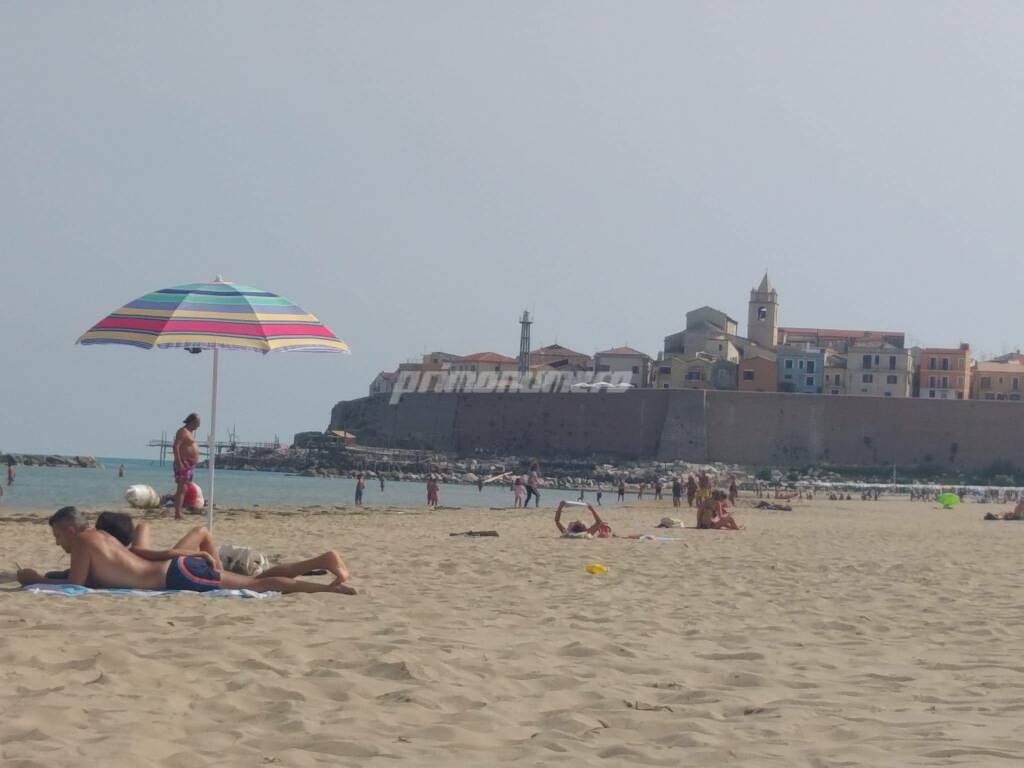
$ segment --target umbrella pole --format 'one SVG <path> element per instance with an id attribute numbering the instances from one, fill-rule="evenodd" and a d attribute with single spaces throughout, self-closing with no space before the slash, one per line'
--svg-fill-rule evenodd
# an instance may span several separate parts
<path id="1" fill-rule="evenodd" d="M 214 347 L 213 362 L 211 411 L 210 430 L 208 444 L 209 490 L 207 517 L 207 527 L 212 533 L 215 486 L 216 438 L 216 415 L 218 380 L 219 349 Z"/>

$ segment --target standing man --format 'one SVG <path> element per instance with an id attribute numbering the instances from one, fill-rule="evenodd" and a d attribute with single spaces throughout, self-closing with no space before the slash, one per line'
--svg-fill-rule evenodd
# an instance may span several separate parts
<path id="1" fill-rule="evenodd" d="M 686 488 L 688 507 L 693 508 L 698 489 L 696 481 L 691 473 L 688 477 Z"/>
<path id="2" fill-rule="evenodd" d="M 177 486 L 174 498 L 175 506 L 175 520 L 183 519 L 182 510 L 186 491 L 193 478 L 193 472 L 199 458 L 199 450 L 194 434 L 200 424 L 200 419 L 196 413 L 191 413 L 186 418 L 182 427 L 177 430 L 173 443 L 174 477 Z"/>
<path id="3" fill-rule="evenodd" d="M 355 492 L 355 506 L 362 506 L 362 502 L 365 485 L 364 474 L 361 472 L 357 474 Z"/>
<path id="4" fill-rule="evenodd" d="M 537 462 L 533 462 L 530 467 L 527 479 L 527 496 L 523 507 L 527 507 L 531 497 L 535 497 L 535 508 L 539 507 L 540 494 L 538 489 L 539 485 L 539 466 Z"/>
<path id="5" fill-rule="evenodd" d="M 379 472 L 378 476 L 380 487 L 380 491 L 383 493 L 385 489 L 385 478 L 383 474 Z"/>
<path id="6" fill-rule="evenodd" d="M 679 476 L 674 476 L 672 483 L 672 497 L 673 507 L 677 508 L 681 506 L 682 486 Z"/>
<path id="7" fill-rule="evenodd" d="M 7 479 L 7 485 L 10 486 L 13 484 L 15 477 L 15 466 L 14 459 L 12 456 L 8 456 Z"/>
<path id="8" fill-rule="evenodd" d="M 119 478 L 123 478 L 125 473 L 125 467 L 123 463 L 119 465 L 118 472 L 118 476 Z"/>

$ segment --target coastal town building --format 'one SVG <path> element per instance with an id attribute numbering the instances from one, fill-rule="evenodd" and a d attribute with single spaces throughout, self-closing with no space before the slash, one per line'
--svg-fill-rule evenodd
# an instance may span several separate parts
<path id="1" fill-rule="evenodd" d="M 971 380 L 971 398 L 978 400 L 1021 401 L 1024 390 L 1024 364 L 1015 362 L 1005 362 L 988 361 L 977 363 L 972 373 Z"/>
<path id="2" fill-rule="evenodd" d="M 422 356 L 421 371 L 438 371 L 447 369 L 449 364 L 459 359 L 459 355 L 439 351 L 425 354 Z"/>
<path id="3" fill-rule="evenodd" d="M 747 338 L 755 344 L 765 349 L 774 349 L 778 341 L 778 337 L 780 317 L 780 308 L 778 294 L 772 285 L 766 272 L 758 288 L 751 290 L 748 308 L 748 319 Z"/>
<path id="4" fill-rule="evenodd" d="M 476 374 L 487 373 L 499 373 L 509 371 L 518 371 L 519 361 L 515 358 L 492 352 L 482 352 L 456 358 L 448 363 L 448 370 L 454 373 L 472 373 Z"/>
<path id="5" fill-rule="evenodd" d="M 832 353 L 826 357 L 825 366 L 825 376 L 823 384 L 823 392 L 830 395 L 844 395 L 848 393 L 847 384 L 847 358 L 843 355 Z"/>
<path id="6" fill-rule="evenodd" d="M 530 351 L 529 355 L 530 369 L 547 367 L 553 369 L 584 371 L 593 369 L 593 362 L 590 356 L 570 349 L 558 344 L 553 344 Z"/>
<path id="7" fill-rule="evenodd" d="M 972 364 L 970 344 L 962 344 L 956 348 L 921 347 L 913 349 L 915 376 L 914 393 L 916 397 L 931 399 L 968 399 L 970 395 L 970 384 Z"/>
<path id="8" fill-rule="evenodd" d="M 650 382 L 652 359 L 644 353 L 627 346 L 622 346 L 598 352 L 594 354 L 594 367 L 595 373 L 630 373 L 631 377 L 629 381 L 634 387 L 644 387 L 649 386 Z"/>
<path id="9" fill-rule="evenodd" d="M 699 352 L 693 355 L 669 354 L 658 360 L 655 367 L 654 387 L 662 389 L 709 389 L 732 390 L 737 388 L 737 374 L 738 364 L 732 361 L 720 359 L 709 353 Z"/>
<path id="10" fill-rule="evenodd" d="M 746 356 L 738 363 L 737 378 L 737 389 L 741 391 L 772 392 L 777 391 L 777 356 L 774 352 L 759 349 Z"/>
<path id="11" fill-rule="evenodd" d="M 387 372 L 381 371 L 370 384 L 369 391 L 370 396 L 385 394 L 390 394 L 393 390 L 396 377 L 396 372 Z"/>
<path id="12" fill-rule="evenodd" d="M 840 353 L 847 353 L 854 345 L 868 343 L 884 343 L 900 349 L 905 347 L 905 336 L 904 332 L 817 328 L 783 327 L 778 330 L 778 345 L 805 343 L 823 349 L 828 348 Z"/>
<path id="13" fill-rule="evenodd" d="M 808 343 L 786 344 L 777 349 L 777 371 L 778 391 L 809 394 L 822 394 L 827 352 Z"/>
<path id="14" fill-rule="evenodd" d="M 847 352 L 847 393 L 853 395 L 887 397 L 910 397 L 913 374 L 912 358 L 909 350 L 900 348 L 882 341 L 872 341 L 853 344 Z"/>

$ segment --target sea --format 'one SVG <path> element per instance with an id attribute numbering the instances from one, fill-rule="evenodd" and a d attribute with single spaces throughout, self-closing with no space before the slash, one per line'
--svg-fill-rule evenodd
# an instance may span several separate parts
<path id="1" fill-rule="evenodd" d="M 108 457 L 96 459 L 102 466 L 93 469 L 17 466 L 14 485 L 4 487 L 5 494 L 0 500 L 0 515 L 16 510 L 53 510 L 66 505 L 76 505 L 87 509 L 122 508 L 126 506 L 124 492 L 132 484 L 150 485 L 161 495 L 175 490 L 170 461 L 161 466 L 158 460 Z M 330 505 L 346 505 L 354 503 L 355 478 L 313 478 L 274 472 L 233 470 L 217 468 L 215 504 L 219 507 Z M 439 505 L 449 507 L 512 507 L 513 497 L 508 484 L 488 484 L 480 491 L 476 486 L 441 483 Z M 364 492 L 364 506 L 426 506 L 426 482 L 386 481 L 383 492 L 375 479 L 369 479 Z M 542 489 L 541 506 L 551 508 L 561 500 L 576 500 L 578 491 Z M 208 470 L 199 469 L 195 479 L 206 495 L 209 490 Z M 615 505 L 615 490 L 605 489 L 602 500 L 604 506 Z M 595 492 L 587 490 L 585 499 L 594 503 Z M 118 467 L 124 464 L 124 478 L 118 476 Z M 0 481 L 6 482 L 5 474 L 0 473 Z"/>

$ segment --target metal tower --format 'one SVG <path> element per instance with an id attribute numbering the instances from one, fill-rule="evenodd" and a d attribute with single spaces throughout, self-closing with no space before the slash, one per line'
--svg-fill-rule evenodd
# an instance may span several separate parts
<path id="1" fill-rule="evenodd" d="M 529 372 L 530 356 L 530 327 L 532 323 L 531 315 L 525 309 L 520 319 L 521 331 L 520 350 L 518 358 L 518 370 L 520 374 L 525 374 Z"/>

